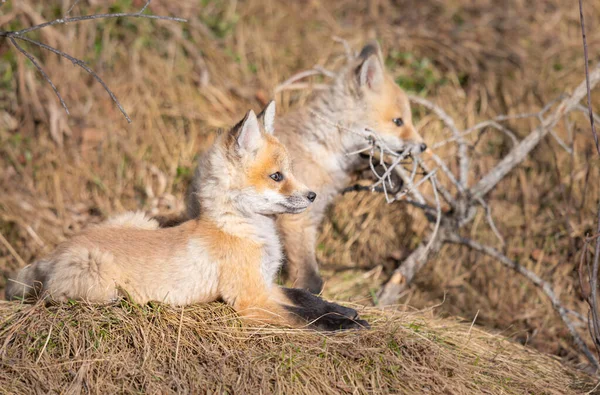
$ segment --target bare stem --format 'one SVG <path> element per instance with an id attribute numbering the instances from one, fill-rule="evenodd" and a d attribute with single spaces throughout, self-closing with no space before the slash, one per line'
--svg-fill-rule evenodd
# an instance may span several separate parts
<path id="1" fill-rule="evenodd" d="M 61 104 L 64 108 L 67 114 L 70 114 L 67 106 L 55 85 L 39 64 L 37 62 L 35 58 L 27 52 L 17 43 L 13 37 L 9 37 L 9 39 L 15 48 L 28 58 L 37 69 L 41 73 L 44 78 L 51 86 L 58 98 Z"/>
<path id="2" fill-rule="evenodd" d="M 69 60 L 76 65 L 82 68 L 94 77 L 103 87 L 117 106 L 126 119 L 128 123 L 132 122 L 128 115 L 117 98 L 104 81 L 90 68 L 81 60 L 50 46 L 24 36 L 24 34 L 51 26 L 75 22 L 79 22 L 91 20 L 128 17 L 186 22 L 188 21 L 182 18 L 142 14 L 150 4 L 151 0 L 147 0 L 145 4 L 139 12 L 135 13 L 123 13 L 101 14 L 73 17 L 69 17 L 70 13 L 80 0 L 75 0 L 71 6 L 66 12 L 64 17 L 16 31 L 0 31 L 0 37 L 4 37 L 8 38 L 16 49 L 29 59 L 51 86 L 67 114 L 69 114 L 68 108 L 58 90 L 49 77 L 31 54 L 17 44 L 16 40 L 25 41 L 52 52 Z"/>
<path id="3" fill-rule="evenodd" d="M 598 361 L 591 352 L 576 330 L 575 326 L 568 317 L 569 311 L 564 307 L 559 299 L 556 295 L 550 283 L 542 279 L 536 274 L 524 267 L 513 261 L 498 251 L 490 247 L 480 244 L 473 240 L 461 237 L 455 233 L 449 233 L 447 241 L 452 243 L 465 245 L 472 249 L 485 254 L 495 259 L 507 267 L 522 275 L 530 282 L 539 288 L 550 300 L 554 309 L 559 315 L 571 334 L 575 343 L 594 367 L 599 370 L 600 366 Z"/>

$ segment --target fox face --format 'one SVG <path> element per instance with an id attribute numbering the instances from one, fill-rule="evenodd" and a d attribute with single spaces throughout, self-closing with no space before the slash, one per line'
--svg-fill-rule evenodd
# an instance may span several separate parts
<path id="1" fill-rule="evenodd" d="M 379 135 L 392 151 L 404 151 L 408 149 L 413 153 L 420 153 L 428 149 L 423 139 L 416 130 L 412 122 L 412 117 L 410 105 L 407 95 L 395 82 L 389 74 L 385 72 L 383 60 L 379 46 L 375 41 L 366 45 L 358 56 L 357 65 L 351 69 L 349 77 L 364 111 L 364 128 L 368 131 L 373 131 Z"/>
<path id="2" fill-rule="evenodd" d="M 295 214 L 306 210 L 317 196 L 293 176 L 291 160 L 285 147 L 273 136 L 274 128 L 275 104 L 272 100 L 257 118 L 253 111 L 249 111 L 245 118 L 231 131 L 228 137 L 228 156 L 233 159 L 234 165 L 231 170 L 231 186 L 236 192 L 236 202 L 243 211 L 266 215 L 289 213 Z"/>

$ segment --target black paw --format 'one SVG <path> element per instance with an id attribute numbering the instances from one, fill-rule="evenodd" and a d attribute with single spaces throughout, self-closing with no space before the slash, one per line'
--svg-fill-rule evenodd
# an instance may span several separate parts
<path id="1" fill-rule="evenodd" d="M 355 310 L 351 308 L 340 305 L 333 303 L 329 303 L 328 301 L 328 306 L 330 310 L 343 316 L 350 319 L 357 319 L 358 317 L 358 312 Z"/>
<path id="2" fill-rule="evenodd" d="M 338 331 L 358 329 L 368 329 L 371 327 L 367 321 L 360 319 L 352 319 L 334 314 L 328 314 L 328 315 L 321 317 L 312 323 L 311 327 L 312 326 L 316 329 L 323 331 L 333 332 Z"/>
<path id="3" fill-rule="evenodd" d="M 329 313 L 336 313 L 347 318 L 354 319 L 358 317 L 357 311 L 351 308 L 328 302 L 304 289 L 292 288 L 280 288 L 294 306 L 303 308 L 303 311 L 309 319 L 314 319 L 322 315 Z"/>

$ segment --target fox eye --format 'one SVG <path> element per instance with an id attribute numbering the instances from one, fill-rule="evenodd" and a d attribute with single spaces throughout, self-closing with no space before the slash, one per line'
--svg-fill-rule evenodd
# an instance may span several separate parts
<path id="1" fill-rule="evenodd" d="M 284 178 L 284 177 L 280 172 L 276 172 L 272 174 L 271 173 L 270 178 L 271 178 L 275 181 L 278 182 L 282 181 Z"/>
<path id="2" fill-rule="evenodd" d="M 404 124 L 403 119 L 401 118 L 395 118 L 392 120 L 395 125 L 399 127 L 403 126 Z"/>

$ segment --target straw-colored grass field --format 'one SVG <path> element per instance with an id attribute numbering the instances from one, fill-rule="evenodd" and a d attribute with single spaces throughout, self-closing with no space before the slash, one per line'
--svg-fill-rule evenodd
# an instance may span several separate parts
<path id="1" fill-rule="evenodd" d="M 536 111 L 584 79 L 578 8 L 573 1 L 369 1 L 153 1 L 149 12 L 187 18 L 189 23 L 135 19 L 96 20 L 47 28 L 30 35 L 87 62 L 108 84 L 134 121 L 129 125 L 100 84 L 69 61 L 24 44 L 49 74 L 72 112 L 67 116 L 52 90 L 26 58 L 0 37 L 0 273 L 0 290 L 8 275 L 44 254 L 88 224 L 100 222 L 112 214 L 135 208 L 167 216 L 183 209 L 183 193 L 192 174 L 196 156 L 211 143 L 213 131 L 235 124 L 249 108 L 258 110 L 271 98 L 276 98 L 279 115 L 306 103 L 311 89 L 273 93 L 276 86 L 295 73 L 319 65 L 335 70 L 343 62 L 344 48 L 331 37 L 341 36 L 357 49 L 371 37 L 381 41 L 388 69 L 403 88 L 441 105 L 463 128 L 497 115 Z M 457 246 L 446 246 L 419 275 L 395 308 L 384 312 L 368 306 L 363 312 L 374 324 L 371 331 L 325 336 L 303 331 L 241 327 L 232 312 L 220 306 L 192 306 L 182 311 L 164 306 L 43 306 L 25 307 L 0 303 L 0 392 L 76 392 L 197 392 L 201 388 L 230 393 L 308 392 L 521 393 L 565 393 L 589 390 L 591 380 L 574 371 L 586 364 L 550 303 L 533 285 L 492 260 Z M 567 142 L 573 134 L 574 155 L 570 155 L 549 137 L 488 198 L 497 226 L 506 239 L 505 253 L 553 284 L 565 306 L 586 316 L 586 306 L 578 295 L 575 269 L 584 236 L 594 228 L 600 177 L 588 125 L 583 115 L 559 124 L 554 132 Z M 325 280 L 325 297 L 367 306 L 399 261 L 430 231 L 423 214 L 400 203 L 387 205 L 382 195 L 359 192 L 338 197 L 323 225 L 317 248 Z M 70 1 L 8 1 L 0 6 L 0 30 L 14 30 L 60 17 L 70 6 Z M 511 147 L 502 137 L 490 131 L 473 150 L 474 175 L 487 172 Z M 71 14 L 137 11 L 145 3 L 139 0 L 81 1 Z M 416 125 L 430 146 L 446 137 L 440 121 L 415 106 Z M 586 13 L 591 62 L 598 62 L 600 6 L 588 0 Z M 497 247 L 496 241 L 481 212 L 466 234 Z M 535 119 L 506 123 L 520 139 L 537 125 Z M 437 153 L 454 166 L 451 148 Z M 588 339 L 586 326 L 575 319 L 583 336 Z"/>

